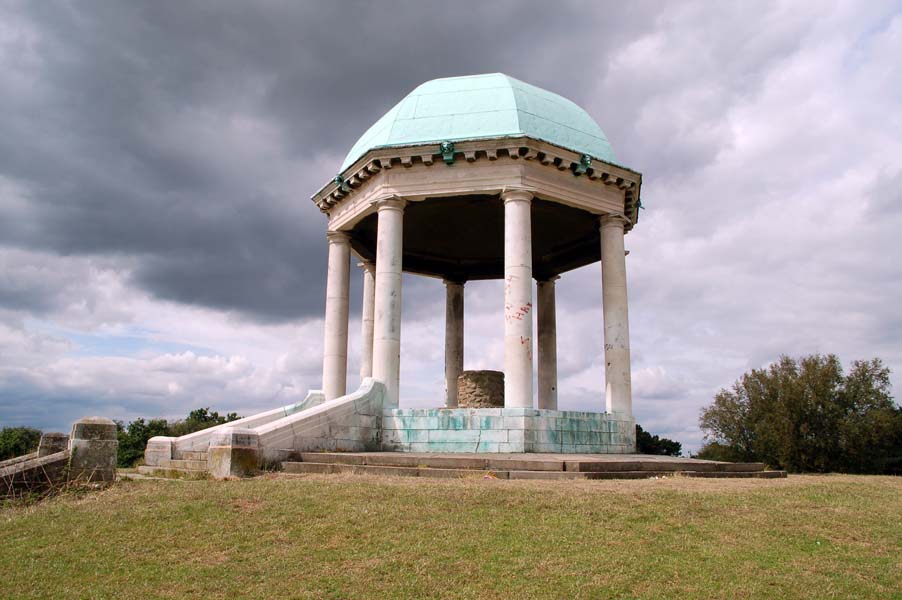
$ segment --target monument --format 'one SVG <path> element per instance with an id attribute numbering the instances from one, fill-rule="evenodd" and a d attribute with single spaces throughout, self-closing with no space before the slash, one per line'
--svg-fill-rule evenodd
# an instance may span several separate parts
<path id="1" fill-rule="evenodd" d="M 153 438 L 146 452 L 147 465 L 206 469 L 221 476 L 245 474 L 256 455 L 258 463 L 275 462 L 304 451 L 371 451 L 501 453 L 634 453 L 635 447 L 630 378 L 630 353 L 624 236 L 637 224 L 642 175 L 616 163 L 614 153 L 602 130 L 582 108 L 562 97 L 499 73 L 432 80 L 420 85 L 368 129 L 352 147 L 336 176 L 311 197 L 327 219 L 328 261 L 322 391 L 313 391 L 301 402 L 180 438 Z M 599 262 L 604 335 L 605 391 L 594 412 L 558 411 L 555 282 L 572 269 Z M 400 407 L 402 272 L 441 278 L 446 285 L 445 388 L 444 409 Z M 503 296 L 498 298 L 499 319 L 504 319 L 504 374 L 485 372 L 466 384 L 490 396 L 503 385 L 503 405 L 477 404 L 491 408 L 458 408 L 458 379 L 464 371 L 464 288 L 468 280 L 504 279 Z M 363 277 L 361 385 L 355 392 L 348 390 L 349 286 L 352 255 L 359 259 Z M 532 389 L 535 369 L 539 389 Z"/>
<path id="2" fill-rule="evenodd" d="M 632 452 L 634 447 L 624 235 L 637 224 L 641 174 L 616 164 L 613 151 L 602 130 L 582 108 L 560 96 L 499 73 L 432 80 L 416 88 L 365 132 L 349 152 L 338 175 L 312 198 L 328 219 L 329 267 L 328 271 L 323 391 L 327 401 L 346 394 L 349 268 L 351 253 L 362 259 L 364 284 L 361 377 L 372 377 L 385 386 L 382 447 L 432 451 L 465 450 L 477 451 Z M 555 281 L 569 270 L 600 261 L 604 326 L 605 397 L 599 397 L 598 412 L 558 412 L 556 344 Z M 446 286 L 445 411 L 399 408 L 402 271 L 442 278 Z M 463 370 L 464 283 L 482 279 L 504 279 L 504 409 L 457 413 L 457 380 Z M 537 405 L 533 387 L 533 371 L 538 366 Z M 533 331 L 533 310 L 537 311 L 537 331 Z"/>

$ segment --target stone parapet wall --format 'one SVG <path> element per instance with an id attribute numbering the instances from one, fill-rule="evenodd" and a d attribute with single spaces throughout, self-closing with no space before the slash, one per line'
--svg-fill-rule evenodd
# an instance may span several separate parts
<path id="1" fill-rule="evenodd" d="M 560 453 L 608 453 L 627 454 L 635 452 L 635 423 L 633 419 L 605 413 L 542 410 L 525 408 L 507 408 L 475 409 L 460 408 L 456 409 L 393 409 L 383 411 L 382 446 L 384 450 L 416 452 L 475 452 L 498 453 L 535 452 Z"/>

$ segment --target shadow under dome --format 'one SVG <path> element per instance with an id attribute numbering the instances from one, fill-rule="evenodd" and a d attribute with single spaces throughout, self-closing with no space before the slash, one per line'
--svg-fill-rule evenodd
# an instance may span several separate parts
<path id="1" fill-rule="evenodd" d="M 504 206 L 498 195 L 467 195 L 463 196 L 432 198 L 408 203 L 404 213 L 403 244 L 403 272 L 416 273 L 456 281 L 502 279 L 504 271 Z M 533 277 L 539 281 L 600 260 L 600 238 L 597 215 L 536 197 L 531 207 L 532 225 Z M 374 213 L 361 220 L 350 233 L 352 247 L 363 259 L 375 261 L 378 215 Z"/>

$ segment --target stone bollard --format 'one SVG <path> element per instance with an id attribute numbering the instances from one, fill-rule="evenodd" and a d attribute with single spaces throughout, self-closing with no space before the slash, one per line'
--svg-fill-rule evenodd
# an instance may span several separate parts
<path id="1" fill-rule="evenodd" d="M 113 482 L 116 477 L 117 454 L 118 446 L 116 424 L 111 420 L 100 417 L 85 417 L 75 422 L 72 429 L 71 442 L 69 446 L 70 455 L 69 460 L 69 476 L 71 480 L 78 479 L 90 482 Z"/>
<path id="2" fill-rule="evenodd" d="M 504 407 L 504 372 L 489 370 L 471 370 L 462 372 L 458 379 L 458 408 L 481 408 Z"/>
<path id="3" fill-rule="evenodd" d="M 208 462 L 210 474 L 217 479 L 223 479 L 231 477 L 247 477 L 253 475 L 258 470 L 260 462 L 259 437 L 257 433 L 251 429 L 243 428 L 224 428 L 212 434 L 208 451 Z"/>
<path id="4" fill-rule="evenodd" d="M 43 457 L 65 451 L 68 449 L 69 436 L 64 433 L 58 432 L 51 432 L 49 433 L 44 433 L 41 437 L 38 448 L 38 457 Z"/>

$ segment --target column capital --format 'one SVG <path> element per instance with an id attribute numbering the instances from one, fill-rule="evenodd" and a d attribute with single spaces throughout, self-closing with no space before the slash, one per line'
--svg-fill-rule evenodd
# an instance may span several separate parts
<path id="1" fill-rule="evenodd" d="M 608 214 L 600 216 L 599 220 L 599 228 L 610 227 L 618 227 L 622 229 L 631 222 L 622 214 Z"/>
<path id="2" fill-rule="evenodd" d="M 504 203 L 516 201 L 529 202 L 533 199 L 533 193 L 529 190 L 521 188 L 505 188 L 501 193 L 501 198 Z"/>
<path id="3" fill-rule="evenodd" d="M 443 284 L 447 286 L 450 285 L 456 285 L 463 286 L 466 284 L 466 280 L 465 280 L 443 279 Z"/>
<path id="4" fill-rule="evenodd" d="M 326 234 L 327 241 L 331 244 L 346 244 L 350 242 L 350 236 L 346 232 L 340 231 L 327 231 Z"/>
<path id="5" fill-rule="evenodd" d="M 357 267 L 361 268 L 365 271 L 371 273 L 375 273 L 375 263 L 372 261 L 364 260 L 356 264 Z"/>
<path id="6" fill-rule="evenodd" d="M 392 196 L 373 201 L 372 205 L 376 207 L 377 211 L 392 210 L 403 211 L 407 204 L 405 199 L 398 196 Z"/>
<path id="7" fill-rule="evenodd" d="M 549 284 L 554 285 L 557 280 L 561 279 L 561 275 L 555 275 L 550 277 L 542 279 L 536 279 L 537 284 Z"/>

